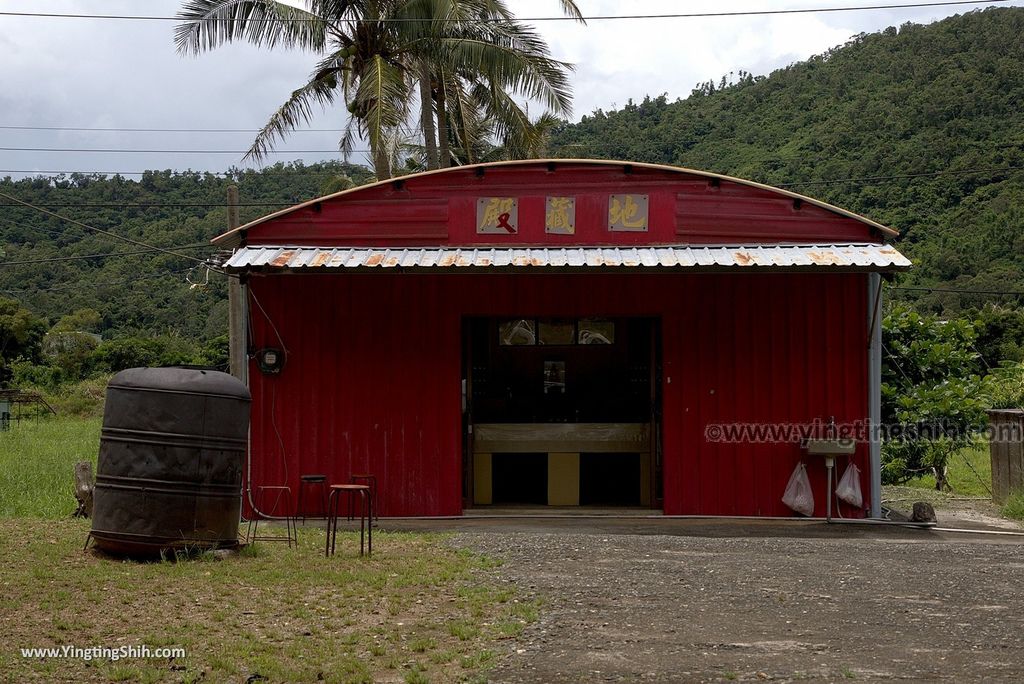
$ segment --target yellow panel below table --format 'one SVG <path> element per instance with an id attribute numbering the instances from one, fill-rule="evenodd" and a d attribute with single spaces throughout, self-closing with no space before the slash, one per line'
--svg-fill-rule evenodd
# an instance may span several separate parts
<path id="1" fill-rule="evenodd" d="M 580 478 L 580 453 L 548 453 L 548 505 L 557 506 L 579 506 Z"/>
<path id="2" fill-rule="evenodd" d="M 474 504 L 479 505 L 490 505 L 493 499 L 492 488 L 492 455 L 489 453 L 474 453 L 473 474 L 474 483 L 473 500 Z"/>

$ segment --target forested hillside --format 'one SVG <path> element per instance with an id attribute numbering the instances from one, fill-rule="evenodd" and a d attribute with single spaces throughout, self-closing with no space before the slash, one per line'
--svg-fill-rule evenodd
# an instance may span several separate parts
<path id="1" fill-rule="evenodd" d="M 96 331 L 106 337 L 168 335 L 207 339 L 224 334 L 226 321 L 226 280 L 191 260 L 134 246 L 21 206 L 0 197 L 0 296 L 15 300 L 51 324 L 76 310 L 93 309 L 102 317 Z M 81 175 L 18 180 L 0 179 L 0 192 L 98 228 L 199 258 L 215 253 L 208 240 L 227 229 L 226 194 L 229 185 L 239 186 L 242 222 L 337 188 L 340 178 L 346 177 L 359 184 L 373 177 L 364 167 L 334 163 L 312 165 L 282 164 L 259 171 L 239 171 L 222 175 L 152 171 L 138 179 Z"/>
<path id="2" fill-rule="evenodd" d="M 999 8 L 966 14 L 926 26 L 909 24 L 874 34 L 856 36 L 848 44 L 763 77 L 742 73 L 699 85 L 686 100 L 668 102 L 664 95 L 585 117 L 579 124 L 562 126 L 553 137 L 553 149 L 558 156 L 629 159 L 706 169 L 786 187 L 859 212 L 901 231 L 900 246 L 920 265 L 903 282 L 966 289 L 1024 291 L 1024 8 Z M 943 293 L 900 293 L 923 308 L 951 314 L 992 301 L 994 297 Z M 1002 304 L 1024 304 L 1024 297 L 1000 297 Z"/>

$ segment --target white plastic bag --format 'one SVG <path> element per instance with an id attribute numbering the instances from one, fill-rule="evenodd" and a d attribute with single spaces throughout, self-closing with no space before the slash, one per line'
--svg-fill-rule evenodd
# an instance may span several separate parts
<path id="1" fill-rule="evenodd" d="M 863 508 L 863 498 L 860 483 L 860 472 L 855 464 L 850 463 L 846 469 L 837 486 L 836 490 L 836 494 L 838 498 L 856 508 Z"/>
<path id="2" fill-rule="evenodd" d="M 790 478 L 785 490 L 782 500 L 790 509 L 809 517 L 814 514 L 814 499 L 805 464 L 801 461 L 797 465 Z"/>

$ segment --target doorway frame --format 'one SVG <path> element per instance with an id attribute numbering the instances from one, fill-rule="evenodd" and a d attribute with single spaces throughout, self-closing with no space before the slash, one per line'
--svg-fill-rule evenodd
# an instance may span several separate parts
<path id="1" fill-rule="evenodd" d="M 649 504 L 642 507 L 655 511 L 664 509 L 663 443 L 662 430 L 664 392 L 663 353 L 663 323 L 661 315 L 607 315 L 603 317 L 619 320 L 643 320 L 649 322 L 650 330 L 649 370 L 650 412 L 648 420 L 649 430 Z M 462 509 L 480 509 L 488 504 L 475 504 L 476 477 L 473 427 L 475 423 L 473 412 L 473 324 L 481 321 L 492 322 L 499 319 L 515 317 L 521 314 L 498 315 L 494 314 L 465 315 L 460 318 L 461 426 L 462 457 L 461 462 L 462 494 Z M 528 318 L 580 318 L 580 315 L 549 315 L 531 314 L 522 316 Z M 602 314 L 589 314 L 585 317 L 602 317 Z"/>

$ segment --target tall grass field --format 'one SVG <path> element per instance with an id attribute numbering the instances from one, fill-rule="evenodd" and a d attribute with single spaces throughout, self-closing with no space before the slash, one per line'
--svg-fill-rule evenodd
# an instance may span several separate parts
<path id="1" fill-rule="evenodd" d="M 37 518 L 56 519 L 70 517 L 77 505 L 74 493 L 73 465 L 79 461 L 91 461 L 95 469 L 98 452 L 101 418 L 81 418 L 57 417 L 25 420 L 11 424 L 10 430 L 0 431 L 0 518 Z"/>

